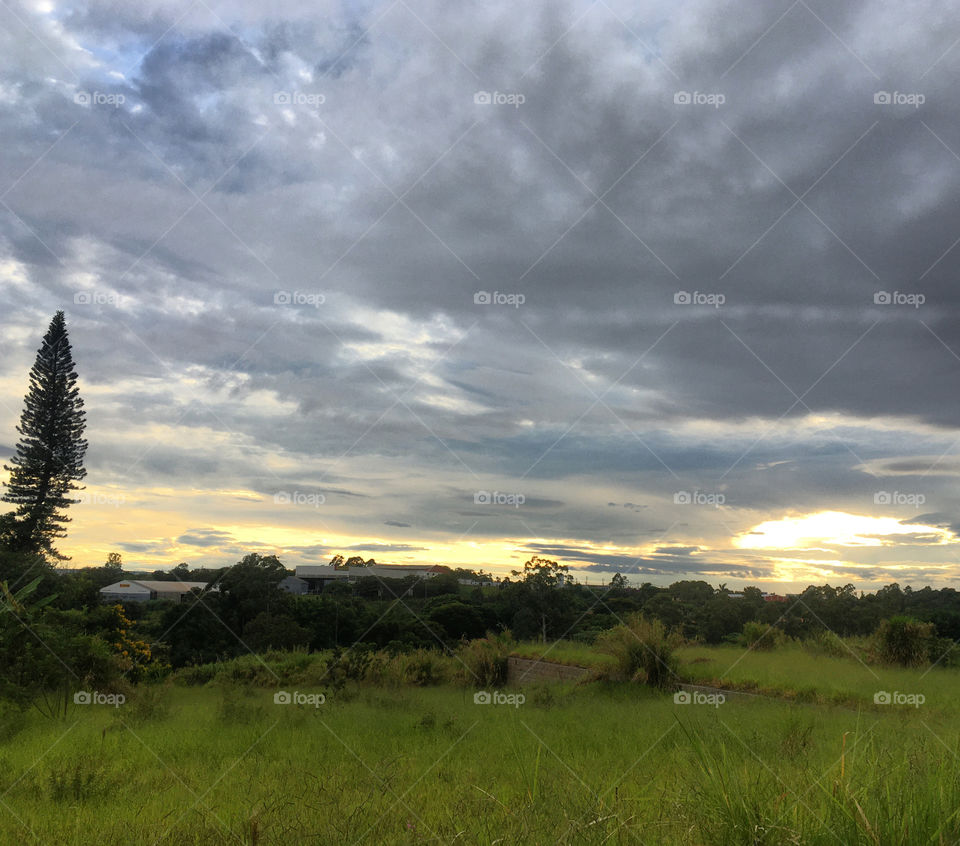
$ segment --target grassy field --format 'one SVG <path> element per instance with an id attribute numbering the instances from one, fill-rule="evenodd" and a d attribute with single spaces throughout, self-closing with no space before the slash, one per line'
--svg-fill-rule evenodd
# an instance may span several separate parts
<path id="1" fill-rule="evenodd" d="M 676 654 L 679 661 L 678 674 L 685 680 L 813 702 L 843 704 L 853 707 L 872 704 L 875 694 L 882 691 L 924 696 L 926 709 L 960 714 L 960 671 L 935 667 L 931 669 L 906 669 L 866 664 L 852 655 L 836 656 L 817 654 L 800 644 L 784 646 L 769 652 L 750 650 L 735 646 L 690 646 L 679 649 Z"/>
<path id="2" fill-rule="evenodd" d="M 511 654 L 519 657 L 532 659 L 543 658 L 551 662 L 600 670 L 611 669 L 615 666 L 615 661 L 612 656 L 598 652 L 589 645 L 566 640 L 561 640 L 545 644 L 538 642 L 525 641 L 515 644 L 511 650 Z"/>
<path id="3" fill-rule="evenodd" d="M 473 690 L 451 684 L 423 687 L 348 682 L 340 691 L 314 686 L 296 688 L 300 694 L 325 693 L 324 704 L 277 704 L 277 684 L 227 673 L 203 685 L 140 687 L 123 706 L 73 706 L 63 722 L 5 713 L 0 732 L 0 842 L 58 844 L 410 844 L 443 843 L 877 844 L 956 843 L 960 837 L 960 728 L 952 704 L 938 698 L 960 688 L 960 672 L 899 671 L 883 677 L 893 691 L 927 690 L 931 696 L 921 707 L 873 706 L 871 681 L 855 677 L 855 660 L 803 661 L 800 652 L 748 653 L 732 672 L 787 683 L 791 667 L 803 684 L 817 684 L 819 667 L 825 691 L 857 688 L 865 694 L 862 709 L 755 699 L 711 704 L 676 704 L 672 695 L 624 683 L 524 688 L 522 702 L 477 704 Z M 684 667 L 700 668 L 706 677 L 736 657 L 725 648 L 683 650 Z"/>

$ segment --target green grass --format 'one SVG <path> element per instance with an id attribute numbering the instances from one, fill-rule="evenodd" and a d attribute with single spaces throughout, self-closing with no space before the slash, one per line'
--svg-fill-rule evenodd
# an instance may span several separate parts
<path id="1" fill-rule="evenodd" d="M 684 680 L 813 701 L 873 707 L 874 694 L 880 691 L 922 694 L 925 698 L 924 709 L 953 713 L 960 713 L 960 670 L 936 668 L 927 671 L 923 669 L 906 669 L 865 664 L 853 656 L 839 657 L 816 654 L 797 643 L 769 651 L 751 650 L 737 646 L 688 646 L 677 650 L 679 674 Z"/>
<path id="2" fill-rule="evenodd" d="M 319 707 L 274 704 L 276 684 L 256 672 L 254 658 L 224 666 L 220 677 L 205 685 L 141 687 L 122 708 L 72 707 L 65 722 L 4 713 L 0 733 L 0 843 L 115 844 L 385 844 L 469 843 L 488 844 L 879 844 L 956 843 L 960 837 L 960 724 L 949 708 L 812 707 L 767 700 L 732 700 L 718 707 L 675 704 L 672 696 L 624 683 L 526 688 L 521 706 L 475 704 L 473 690 L 448 684 L 426 687 L 350 683 L 339 691 L 311 685 L 300 691 L 324 691 L 327 701 Z M 859 689 L 862 681 L 840 679 L 840 666 L 853 674 L 855 661 L 807 659 L 793 648 L 744 658 L 733 671 L 786 683 L 789 670 L 808 681 Z M 278 661 L 291 681 L 310 678 L 318 669 L 307 655 Z M 934 683 L 916 671 L 889 671 L 890 689 L 914 690 Z M 682 652 L 728 667 L 743 650 L 720 648 Z"/>
<path id="3" fill-rule="evenodd" d="M 544 644 L 540 642 L 526 641 L 515 644 L 511 650 L 511 655 L 522 658 L 537 659 L 542 658 L 550 662 L 601 670 L 610 670 L 615 668 L 616 662 L 613 657 L 599 652 L 588 645 L 571 641 L 561 640 Z"/>

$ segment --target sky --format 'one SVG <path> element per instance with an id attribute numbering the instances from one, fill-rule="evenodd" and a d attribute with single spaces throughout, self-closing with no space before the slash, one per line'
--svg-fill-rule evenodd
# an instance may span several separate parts
<path id="1" fill-rule="evenodd" d="M 11 455 L 29 369 L 53 312 L 65 310 L 88 417 L 87 479 L 62 549 L 76 566 L 95 565 L 119 551 L 128 567 L 227 566 L 249 552 L 277 553 L 287 565 L 326 563 L 335 552 L 391 563 L 439 563 L 505 574 L 536 554 L 568 565 L 577 580 L 601 583 L 620 571 L 635 583 L 687 579 L 784 589 L 820 584 L 952 586 L 960 572 L 960 286 L 960 8 L 956 2 L 634 0 L 239 2 L 2 2 L 0 12 L 0 455 Z"/>

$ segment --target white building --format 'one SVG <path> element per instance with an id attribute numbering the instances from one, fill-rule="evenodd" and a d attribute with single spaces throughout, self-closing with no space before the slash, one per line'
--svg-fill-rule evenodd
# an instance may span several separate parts
<path id="1" fill-rule="evenodd" d="M 100 598 L 102 602 L 119 602 L 126 601 L 143 602 L 151 600 L 165 600 L 180 603 L 194 589 L 204 589 L 208 584 L 204 582 L 193 582 L 150 580 L 128 580 L 118 582 L 100 589 Z"/>
<path id="2" fill-rule="evenodd" d="M 420 579 L 432 578 L 439 574 L 448 572 L 448 568 L 438 565 L 425 566 L 403 565 L 376 565 L 368 567 L 356 567 L 337 569 L 329 565 L 300 565 L 295 567 L 296 577 L 307 582 L 309 593 L 319 593 L 327 584 L 337 581 L 355 581 L 362 578 L 399 579 L 414 577 Z"/>

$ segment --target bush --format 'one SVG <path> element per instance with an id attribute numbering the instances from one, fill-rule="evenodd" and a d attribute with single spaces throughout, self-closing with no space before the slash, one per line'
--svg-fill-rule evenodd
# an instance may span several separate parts
<path id="1" fill-rule="evenodd" d="M 831 631 L 827 630 L 820 630 L 805 640 L 803 645 L 806 650 L 816 655 L 821 655 L 831 657 L 845 657 L 850 655 L 852 650 L 844 642 L 841 638 Z"/>
<path id="2" fill-rule="evenodd" d="M 452 675 L 450 664 L 453 659 L 434 650 L 419 649 L 413 652 L 390 655 L 382 651 L 374 653 L 366 673 L 366 678 L 375 684 L 384 686 L 397 687 L 405 685 L 426 686 L 439 684 L 450 679 Z"/>
<path id="3" fill-rule="evenodd" d="M 789 639 L 783 630 L 776 627 L 757 622 L 749 622 L 744 625 L 742 636 L 742 643 L 751 649 L 770 650 L 783 646 Z"/>
<path id="4" fill-rule="evenodd" d="M 461 647 L 457 654 L 462 663 L 460 675 L 462 680 L 479 688 L 501 687 L 506 683 L 509 653 L 513 646 L 513 640 L 508 630 L 499 635 L 488 633 L 485 638 L 472 640 Z"/>
<path id="5" fill-rule="evenodd" d="M 216 664 L 201 664 L 199 665 L 187 666 L 175 672 L 174 681 L 179 684 L 186 686 L 194 686 L 205 685 L 214 679 L 218 672 L 218 668 Z"/>
<path id="6" fill-rule="evenodd" d="M 906 667 L 915 667 L 936 661 L 953 643 L 937 638 L 934 624 L 921 622 L 906 616 L 896 616 L 882 622 L 874 634 L 873 641 L 874 651 L 880 661 Z"/>
<path id="7" fill-rule="evenodd" d="M 335 648 L 325 660 L 325 674 L 326 682 L 333 690 L 342 690 L 347 681 L 362 681 L 365 677 L 373 659 L 373 652 L 362 644 L 343 651 L 340 647 Z"/>
<path id="8" fill-rule="evenodd" d="M 641 614 L 634 614 L 627 617 L 625 623 L 603 632 L 597 637 L 596 646 L 600 651 L 613 656 L 617 664 L 616 674 L 622 679 L 642 682 L 650 686 L 661 688 L 671 687 L 676 676 L 673 651 L 680 644 L 681 638 L 669 632 L 660 620 L 646 618 Z"/>

